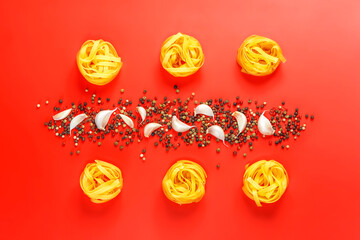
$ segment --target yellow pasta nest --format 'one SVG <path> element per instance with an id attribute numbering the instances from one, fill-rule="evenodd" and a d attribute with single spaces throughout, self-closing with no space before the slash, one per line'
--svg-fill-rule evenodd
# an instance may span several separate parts
<path id="1" fill-rule="evenodd" d="M 161 51 L 160 60 L 164 69 L 172 75 L 176 77 L 185 77 L 193 74 L 201 68 L 204 62 L 204 57 L 202 49 L 200 43 L 194 38 L 190 36 L 180 33 L 175 34 L 166 39 L 162 46 Z"/>
<path id="2" fill-rule="evenodd" d="M 167 172 L 163 180 L 162 185 L 163 191 L 167 198 L 172 201 L 179 204 L 189 204 L 195 202 L 199 202 L 203 197 L 205 193 L 206 173 L 202 167 L 198 164 L 188 160 L 180 160 L 173 165 Z"/>
<path id="3" fill-rule="evenodd" d="M 89 82 L 96 85 L 104 85 L 112 81 L 118 74 L 122 66 L 121 58 L 117 54 L 115 49 L 111 43 L 105 41 L 101 40 L 89 40 L 84 43 L 79 51 L 77 55 L 77 64 L 79 69 L 81 73 L 85 78 Z"/>
<path id="4" fill-rule="evenodd" d="M 261 160 L 249 166 L 247 164 L 245 173 L 243 177 L 243 191 L 250 199 L 254 200 L 257 206 L 261 208 L 261 203 L 272 203 L 278 201 L 286 190 L 288 183 L 288 176 L 284 166 L 274 160 Z"/>
<path id="5" fill-rule="evenodd" d="M 256 35 L 252 35 L 246 39 L 238 50 L 237 60 L 238 64 L 242 67 L 242 72 L 252 75 L 257 76 L 263 76 L 268 75 L 274 72 L 280 63 L 280 61 L 284 62 L 286 61 L 282 54 L 282 51 L 279 45 L 274 41 L 268 38 Z"/>
<path id="6" fill-rule="evenodd" d="M 84 170 L 81 175 L 80 180 L 80 185 L 84 193 L 89 197 L 92 202 L 97 203 L 103 203 L 108 201 L 116 197 L 120 193 L 123 186 L 123 180 L 121 172 L 119 168 L 113 165 L 103 161 L 95 160 L 95 163 L 91 163 L 87 164 Z"/>

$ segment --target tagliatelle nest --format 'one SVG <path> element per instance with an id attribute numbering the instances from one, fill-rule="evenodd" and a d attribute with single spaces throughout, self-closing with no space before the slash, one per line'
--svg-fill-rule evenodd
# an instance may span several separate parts
<path id="1" fill-rule="evenodd" d="M 115 49 L 111 43 L 105 41 L 101 40 L 89 40 L 84 43 L 79 51 L 77 55 L 77 64 L 80 71 L 83 76 L 91 83 L 97 85 L 104 85 L 112 81 L 118 74 L 122 66 L 121 58 L 118 55 Z"/>
<path id="2" fill-rule="evenodd" d="M 188 160 L 180 160 L 173 165 L 167 172 L 163 180 L 162 185 L 163 191 L 167 198 L 172 201 L 179 204 L 189 204 L 195 202 L 199 202 L 203 197 L 205 193 L 206 173 L 202 167 L 198 164 Z"/>
<path id="3" fill-rule="evenodd" d="M 257 206 L 261 207 L 261 203 L 272 203 L 278 201 L 284 193 L 287 187 L 289 179 L 287 173 L 285 169 L 281 164 L 274 160 L 261 160 L 249 166 L 246 166 L 246 170 L 243 179 L 243 191 L 250 199 L 254 200 Z"/>
<path id="4" fill-rule="evenodd" d="M 185 77 L 193 74 L 199 70 L 202 66 L 204 62 L 204 57 L 202 49 L 200 43 L 194 38 L 190 36 L 180 33 L 174 35 L 167 38 L 163 44 L 161 49 L 160 60 L 164 69 L 172 75 L 176 77 Z"/>
<path id="5" fill-rule="evenodd" d="M 268 38 L 256 35 L 252 35 L 246 39 L 238 50 L 237 60 L 238 64 L 242 67 L 242 72 L 252 75 L 257 76 L 263 76 L 268 75 L 274 72 L 280 63 L 280 61 L 284 62 L 286 61 L 282 54 L 282 51 L 279 45 L 274 41 Z"/>
<path id="6" fill-rule="evenodd" d="M 120 193 L 123 186 L 123 180 L 121 172 L 119 168 L 109 163 L 95 159 L 95 163 L 91 163 L 87 164 L 84 170 L 81 175 L 80 180 L 80 185 L 84 193 L 89 197 L 92 202 L 97 203 L 103 203 L 108 201 L 116 197 Z"/>

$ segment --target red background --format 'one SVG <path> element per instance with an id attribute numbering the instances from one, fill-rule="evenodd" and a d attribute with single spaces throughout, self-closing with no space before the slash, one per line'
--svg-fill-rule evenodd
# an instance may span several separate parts
<path id="1" fill-rule="evenodd" d="M 360 2 L 355 0 L 341 1 L 287 1 L 187 1 L 63 1 L 2 1 L 0 13 L 1 44 L 2 48 L 0 60 L 2 85 L 0 89 L 1 119 L 1 200 L 0 229 L 1 239 L 144 239 L 331 239 L 359 239 L 360 220 L 359 149 L 359 102 Z M 197 100 L 219 97 L 233 99 L 238 95 L 245 101 L 249 98 L 275 105 L 284 100 L 289 108 L 299 107 L 301 113 L 313 113 L 316 120 L 307 123 L 307 130 L 287 151 L 261 140 L 255 143 L 254 151 L 250 153 L 246 146 L 235 158 L 231 151 L 214 142 L 208 148 L 184 147 L 167 153 L 164 148 L 153 149 L 153 140 L 135 143 L 121 151 L 113 145 L 114 140 L 108 137 L 100 148 L 88 142 L 80 145 L 80 156 L 69 156 L 74 147 L 70 142 L 65 147 L 43 125 L 53 114 L 52 106 L 62 97 L 66 106 L 73 101 L 88 100 L 93 92 L 102 97 L 120 98 L 120 88 L 126 89 L 123 98 L 138 99 L 147 88 L 149 97 L 177 97 L 173 88 L 176 82 L 180 88 L 180 96 L 184 98 L 195 91 Z M 262 159 L 275 159 L 283 164 L 289 173 L 290 184 L 285 194 L 279 202 L 259 208 L 243 194 L 241 189 L 244 165 Z M 167 200 L 161 191 L 161 181 L 167 169 L 178 159 L 191 159 L 201 164 L 208 173 L 206 195 L 199 204 L 180 207 Z M 124 64 L 119 76 L 109 85 L 102 87 L 92 86 L 83 79 L 76 66 L 75 57 L 83 41 L 100 38 L 109 41 L 114 45 Z M 205 57 L 205 64 L 197 74 L 185 79 L 175 79 L 162 69 L 159 59 L 160 46 L 167 37 L 180 31 L 193 36 L 201 42 Z M 263 78 L 255 78 L 242 74 L 235 60 L 237 49 L 245 38 L 253 34 L 267 36 L 280 44 L 287 62 L 281 65 L 273 75 Z M 124 177 L 123 193 L 109 203 L 98 205 L 91 203 L 79 187 L 79 176 L 86 164 L 100 158 L 121 167 Z M 145 146 L 147 150 L 145 163 L 137 157 Z M 221 154 L 216 154 L 216 147 L 222 147 Z M 243 152 L 249 153 L 246 159 L 241 156 Z M 45 99 L 51 102 L 45 107 Z M 35 108 L 38 102 L 42 108 Z M 89 93 L 83 92 L 87 86 Z"/>

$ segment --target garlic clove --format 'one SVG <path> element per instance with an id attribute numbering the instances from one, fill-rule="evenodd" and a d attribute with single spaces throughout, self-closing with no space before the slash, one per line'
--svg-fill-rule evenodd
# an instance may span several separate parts
<path id="1" fill-rule="evenodd" d="M 134 128 L 134 124 L 131 118 L 125 115 L 121 114 L 119 114 L 120 116 L 123 120 L 130 128 Z"/>
<path id="2" fill-rule="evenodd" d="M 148 138 L 152 133 L 154 131 L 162 126 L 161 124 L 155 123 L 151 123 L 147 124 L 144 128 L 144 136 Z"/>
<path id="3" fill-rule="evenodd" d="M 173 116 L 172 119 L 172 128 L 177 132 L 185 132 L 194 127 L 196 126 L 190 126 L 186 124 L 181 121 L 175 116 Z"/>
<path id="4" fill-rule="evenodd" d="M 56 120 L 61 120 L 65 118 L 69 115 L 72 110 L 71 108 L 66 110 L 65 110 L 53 116 L 53 119 Z"/>
<path id="5" fill-rule="evenodd" d="M 105 110 L 101 111 L 96 115 L 95 119 L 95 123 L 98 129 L 103 130 L 105 130 L 105 126 L 106 126 L 113 112 L 117 110 L 117 108 L 113 109 L 115 110 Z"/>
<path id="6" fill-rule="evenodd" d="M 272 126 L 269 120 L 269 119 L 264 116 L 265 110 L 260 117 L 258 121 L 258 129 L 261 134 L 266 135 L 273 135 L 275 131 Z"/>
<path id="7" fill-rule="evenodd" d="M 238 126 L 238 135 L 245 129 L 247 124 L 247 120 L 246 116 L 242 113 L 238 111 L 234 111 L 236 112 L 233 112 L 232 116 L 236 118 Z"/>
<path id="8" fill-rule="evenodd" d="M 85 113 L 81 114 L 80 114 L 76 116 L 71 120 L 70 125 L 70 137 L 71 135 L 71 131 L 79 124 L 85 119 L 88 117 Z"/>
<path id="9" fill-rule="evenodd" d="M 216 125 L 214 125 L 210 127 L 206 130 L 206 134 L 210 134 L 219 139 L 223 141 L 223 144 L 227 147 L 228 147 L 225 143 L 225 134 L 223 130 L 220 126 Z"/>
<path id="10" fill-rule="evenodd" d="M 201 104 L 197 106 L 194 110 L 194 115 L 196 116 L 198 114 L 202 114 L 208 116 L 213 117 L 214 120 L 214 114 L 210 106 L 209 106 L 205 104 Z"/>
<path id="11" fill-rule="evenodd" d="M 139 112 L 140 115 L 142 119 L 141 123 L 145 120 L 146 116 L 146 111 L 143 107 L 139 106 L 137 107 L 136 107 L 138 112 Z"/>

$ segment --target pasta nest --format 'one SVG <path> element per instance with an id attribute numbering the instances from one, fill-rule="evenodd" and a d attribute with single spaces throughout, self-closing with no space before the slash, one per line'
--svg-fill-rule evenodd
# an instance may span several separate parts
<path id="1" fill-rule="evenodd" d="M 92 202 L 97 203 L 103 203 L 108 201 L 116 197 L 120 193 L 123 186 L 123 181 L 122 174 L 119 168 L 109 163 L 95 159 L 95 163 L 91 163 L 87 164 L 85 168 L 80 177 L 80 185 L 84 193 L 89 197 Z"/>
<path id="2" fill-rule="evenodd" d="M 189 204 L 195 202 L 199 202 L 203 197 L 205 193 L 206 173 L 202 167 L 198 164 L 194 162 L 187 160 L 181 160 L 172 165 L 171 167 L 167 172 L 162 182 L 163 191 L 167 198 L 172 201 L 179 204 Z"/>
<path id="3" fill-rule="evenodd" d="M 122 66 L 121 58 L 118 55 L 115 49 L 111 43 L 101 40 L 89 40 L 84 43 L 79 51 L 77 55 L 77 64 L 80 71 L 86 80 L 93 84 L 98 85 L 104 85 L 112 81 L 118 74 Z"/>
<path id="4" fill-rule="evenodd" d="M 281 62 L 285 62 L 287 60 L 282 56 L 282 51 L 279 45 L 274 41 L 268 38 L 256 35 L 252 35 L 246 39 L 238 50 L 237 59 L 238 64 L 242 67 L 242 72 L 252 75 L 257 76 L 265 76 L 273 73 Z"/>
<path id="5" fill-rule="evenodd" d="M 261 160 L 249 166 L 247 164 L 245 173 L 243 177 L 243 191 L 250 199 L 254 200 L 257 206 L 262 207 L 261 203 L 273 203 L 279 200 L 284 193 L 287 187 L 289 179 L 288 180 L 288 175 L 285 169 L 281 164 L 274 160 Z"/>
<path id="6" fill-rule="evenodd" d="M 174 35 L 167 38 L 163 44 L 161 49 L 160 60 L 164 69 L 172 75 L 176 77 L 185 77 L 193 74 L 199 70 L 202 66 L 204 62 L 204 57 L 202 49 L 200 43 L 194 38 L 190 36 L 180 33 Z"/>

